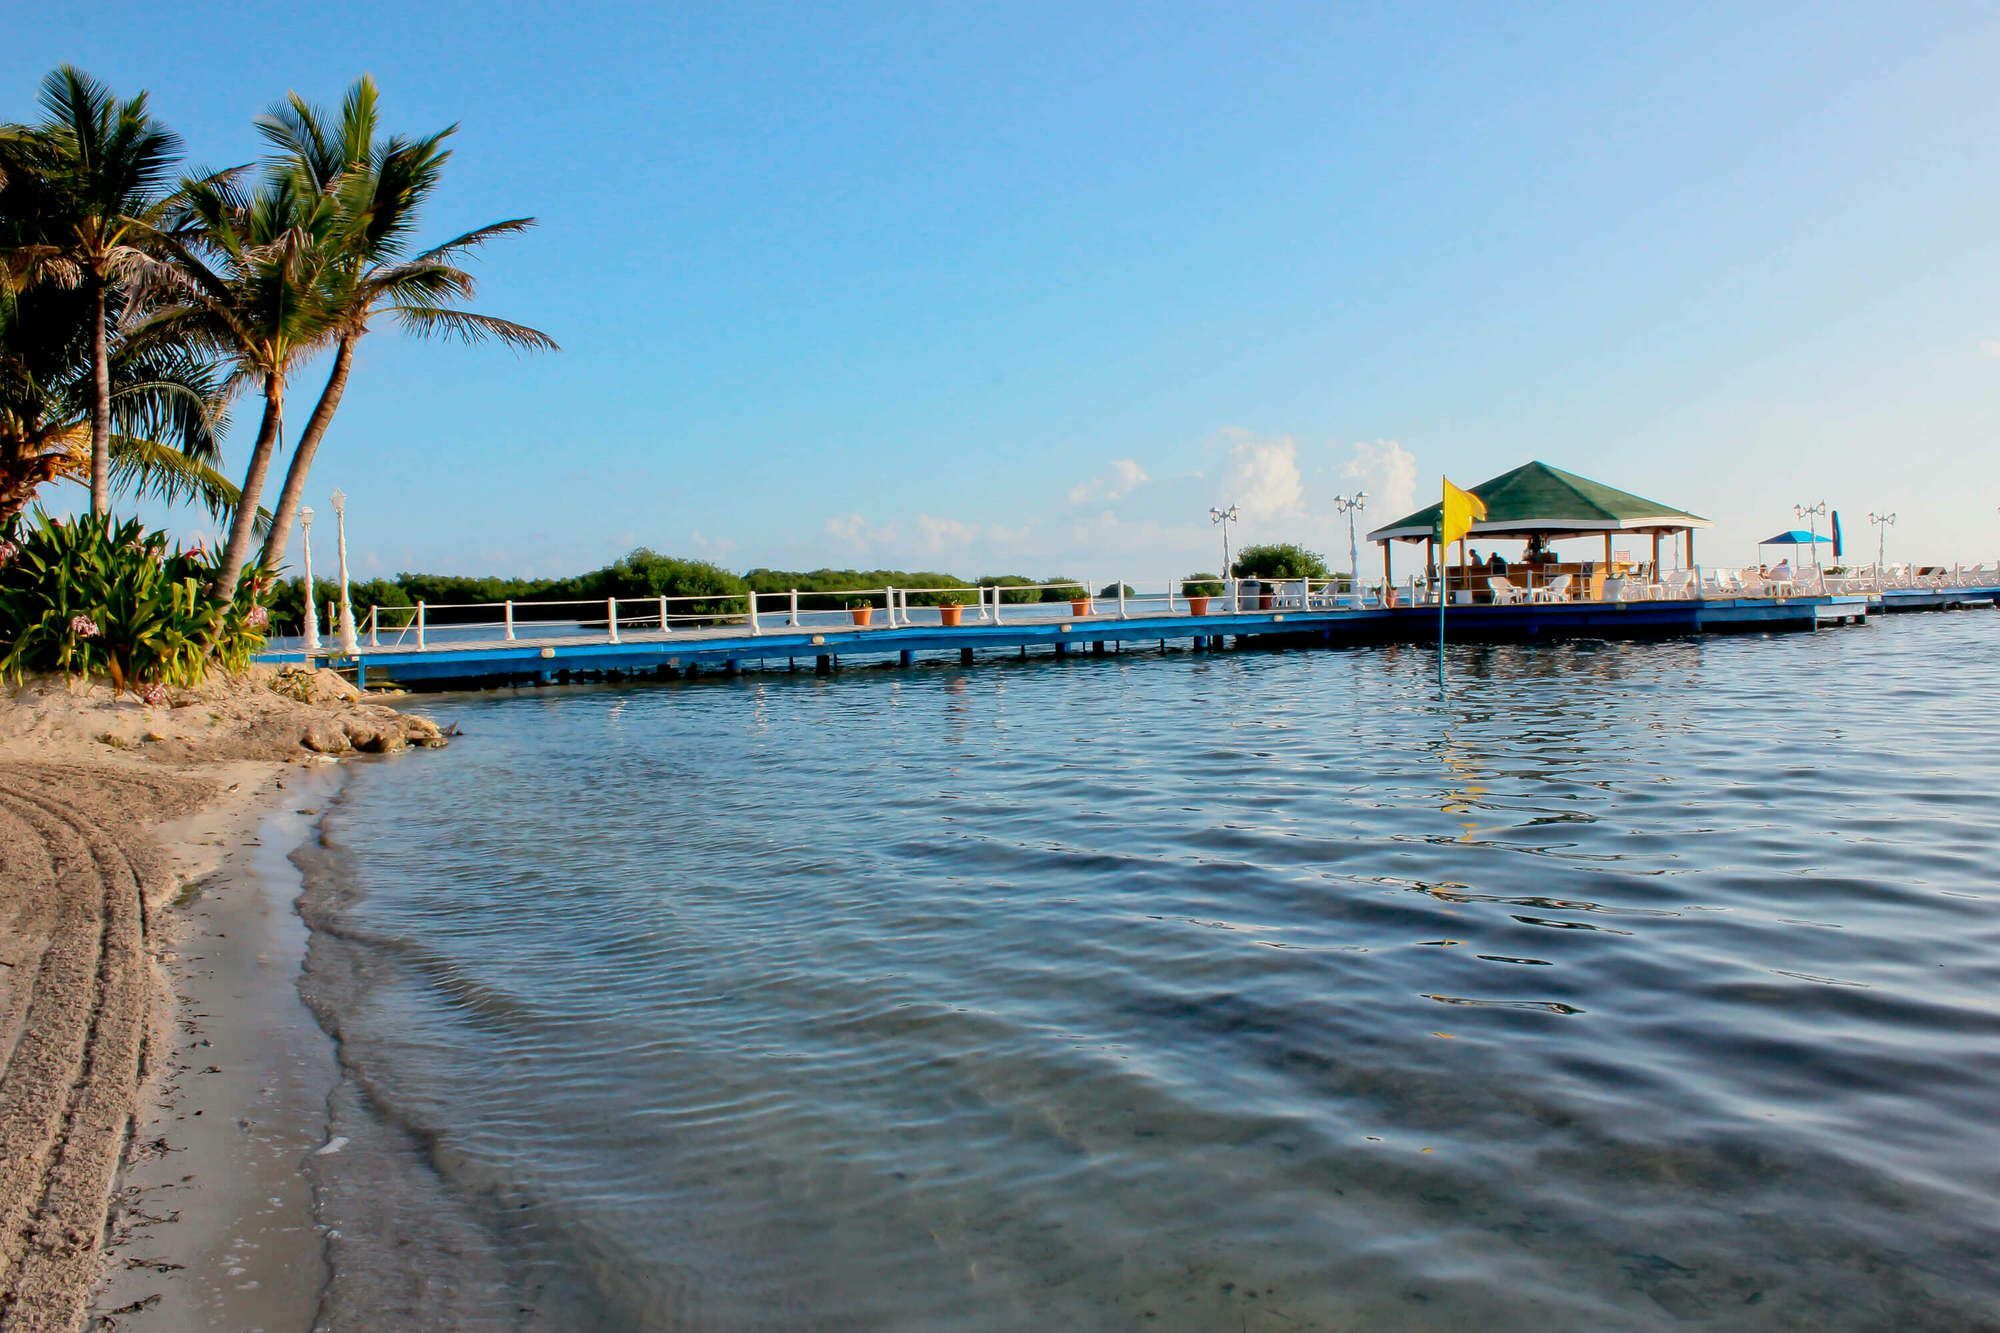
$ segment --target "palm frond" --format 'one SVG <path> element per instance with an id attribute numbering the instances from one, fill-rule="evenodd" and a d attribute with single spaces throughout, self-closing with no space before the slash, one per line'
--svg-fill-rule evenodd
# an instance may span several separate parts
<path id="1" fill-rule="evenodd" d="M 471 230 L 429 249 L 414 257 L 412 262 L 442 262 L 483 245 L 486 241 L 500 237 L 522 233 L 538 225 L 537 218 L 525 217 L 496 222 Z"/>
<path id="2" fill-rule="evenodd" d="M 133 493 L 171 504 L 198 503 L 219 521 L 231 518 L 242 498 L 239 488 L 207 462 L 191 458 L 166 444 L 144 436 L 119 433 L 112 436 L 111 455 L 114 484 Z M 256 523 L 259 533 L 268 529 L 272 515 L 260 506 Z"/>
<path id="3" fill-rule="evenodd" d="M 417 337 L 454 339 L 468 344 L 492 340 L 523 350 L 559 351 L 559 345 L 549 335 L 531 327 L 502 319 L 467 311 L 418 305 L 401 304 L 390 307 L 403 329 Z"/>

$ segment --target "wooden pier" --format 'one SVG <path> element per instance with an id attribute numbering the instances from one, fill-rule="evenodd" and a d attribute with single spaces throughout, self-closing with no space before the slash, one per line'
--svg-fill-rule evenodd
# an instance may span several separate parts
<path id="1" fill-rule="evenodd" d="M 1429 643 L 1437 638 L 1437 606 L 1354 606 L 1308 589 L 1288 604 L 1194 614 L 1183 606 L 1112 610 L 1099 598 L 1084 615 L 1045 605 L 1005 609 L 981 599 L 981 620 L 949 625 L 939 610 L 905 606 L 893 625 L 795 624 L 796 612 L 776 625 L 736 621 L 675 627 L 671 615 L 654 620 L 652 628 L 590 629 L 586 624 L 515 626 L 510 607 L 506 637 L 471 627 L 433 626 L 423 642 L 359 645 L 353 654 L 320 652 L 312 661 L 353 671 L 361 684 L 436 689 L 732 674 L 748 670 L 836 671 L 845 662 L 912 664 L 945 655 L 963 665 L 999 658 L 1154 649 L 1200 652 L 1254 646 L 1344 646 L 1391 642 Z M 1915 596 L 1836 592 L 1818 596 L 1457 605 L 1447 607 L 1447 635 L 1453 641 L 1662 638 L 1721 633 L 1810 632 L 1829 625 L 1862 623 L 1873 611 L 1914 609 Z M 2000 587 L 1927 593 L 1925 603 L 1992 606 Z M 299 662 L 305 655 L 296 649 L 265 654 L 267 662 Z"/>

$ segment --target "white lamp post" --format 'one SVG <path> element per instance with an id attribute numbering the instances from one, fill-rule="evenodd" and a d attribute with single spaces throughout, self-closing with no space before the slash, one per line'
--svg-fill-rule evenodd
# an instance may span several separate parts
<path id="1" fill-rule="evenodd" d="M 1817 517 L 1825 515 L 1828 511 L 1827 502 L 1823 500 L 1812 505 L 1795 504 L 1795 515 L 1809 519 L 1809 533 L 1813 540 L 1810 544 L 1816 571 L 1820 564 L 1817 548 Z"/>
<path id="2" fill-rule="evenodd" d="M 1882 588 L 1885 568 L 1886 529 L 1897 521 L 1896 513 L 1878 514 L 1872 512 L 1868 515 L 1870 523 L 1878 527 L 1878 558 L 1876 568 L 1876 584 L 1878 591 Z"/>
<path id="3" fill-rule="evenodd" d="M 1350 532 L 1350 565 L 1351 569 L 1350 598 L 1352 604 L 1357 610 L 1364 605 L 1360 589 L 1358 562 L 1358 542 L 1356 532 L 1356 515 L 1364 510 L 1367 497 L 1365 491 L 1358 491 L 1351 495 L 1337 495 L 1333 501 L 1336 511 L 1346 515 Z"/>
<path id="4" fill-rule="evenodd" d="M 311 658 L 321 651 L 313 577 L 310 541 L 310 534 L 314 513 L 308 505 L 300 510 L 304 587 L 304 645 L 309 667 Z"/>
<path id="5" fill-rule="evenodd" d="M 1226 509 L 1210 507 L 1211 521 L 1221 527 L 1223 543 L 1223 565 L 1221 575 L 1231 593 L 1231 610 L 1240 610 L 1240 597 L 1231 567 L 1229 526 L 1239 519 L 1238 505 L 1232 504 Z"/>
<path id="6" fill-rule="evenodd" d="M 350 597 L 344 519 L 346 497 L 343 491 L 336 489 L 330 497 L 336 515 L 337 529 L 338 569 L 340 589 L 340 607 L 338 633 L 340 651 L 344 656 L 359 656 Z"/>

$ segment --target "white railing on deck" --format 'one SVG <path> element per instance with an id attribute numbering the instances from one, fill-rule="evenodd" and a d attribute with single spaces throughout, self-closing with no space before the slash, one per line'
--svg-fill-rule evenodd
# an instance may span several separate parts
<path id="1" fill-rule="evenodd" d="M 759 636 L 772 630 L 854 628 L 859 624 L 850 608 L 809 603 L 846 602 L 870 607 L 872 626 L 901 627 L 941 622 L 940 602 L 957 599 L 963 623 L 989 625 L 1086 617 L 1111 620 L 1191 613 L 1183 579 L 1175 579 L 1150 592 L 1119 581 L 1094 594 L 1090 582 L 771 591 L 620 598 L 370 606 L 365 629 L 369 648 L 428 647 L 441 629 L 457 644 L 486 641 L 469 632 L 491 631 L 499 642 L 543 641 L 599 632 L 615 644 L 634 634 L 666 638 L 692 630 L 740 626 Z M 1832 577 L 1810 567 L 1784 575 L 1781 571 L 1697 566 L 1651 578 L 1642 570 L 1606 579 L 1601 601 L 1629 602 L 1702 598 L 1756 598 L 2000 586 L 2000 566 L 1916 570 L 1898 564 L 1880 573 L 1867 568 Z M 1379 608 L 1385 604 L 1383 583 L 1364 579 L 1357 589 L 1345 576 L 1330 579 L 1216 580 L 1224 590 L 1208 598 L 1208 613 Z M 1551 593 L 1552 578 L 1514 566 L 1503 574 L 1481 575 L 1463 584 L 1454 576 L 1449 589 L 1454 605 L 1491 602 L 1490 578 L 1506 578 L 1524 603 L 1591 600 L 1589 582 L 1574 576 L 1558 598 Z M 1393 587 L 1393 606 L 1436 606 L 1438 589 L 1419 575 L 1411 575 Z"/>
<path id="2" fill-rule="evenodd" d="M 1151 592 L 1120 580 L 1094 593 L 1090 582 L 764 591 L 629 598 L 538 600 L 369 607 L 367 633 L 369 647 L 427 649 L 441 629 L 456 643 L 480 642 L 477 631 L 492 631 L 491 640 L 513 642 L 568 638 L 595 631 L 616 644 L 635 634 L 664 638 L 691 630 L 742 626 L 755 636 L 778 629 L 858 627 L 853 608 L 810 603 L 853 603 L 870 608 L 870 624 L 893 628 L 941 622 L 940 603 L 957 601 L 962 623 L 992 625 L 1082 617 L 1117 619 L 1191 612 L 1184 579 L 1175 579 Z M 1358 600 L 1345 577 L 1331 579 L 1217 580 L 1224 591 L 1208 598 L 1208 612 L 1318 610 L 1382 605 L 1380 585 L 1362 584 Z"/>

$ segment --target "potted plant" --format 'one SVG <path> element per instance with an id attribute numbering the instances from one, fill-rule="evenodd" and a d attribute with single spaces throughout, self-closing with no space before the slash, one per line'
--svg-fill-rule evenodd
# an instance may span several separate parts
<path id="1" fill-rule="evenodd" d="M 1222 594 L 1223 586 L 1219 580 L 1204 574 L 1196 574 L 1185 579 L 1182 584 L 1182 593 L 1187 598 L 1190 615 L 1203 616 L 1208 615 L 1210 600 Z"/>
<path id="2" fill-rule="evenodd" d="M 1092 611 L 1092 601 L 1087 587 L 1080 590 L 1079 594 L 1070 598 L 1070 604 L 1072 616 L 1081 618 L 1090 615 Z"/>
<path id="3" fill-rule="evenodd" d="M 937 599 L 941 625 L 945 627 L 956 627 L 961 625 L 964 605 L 964 596 L 958 593 L 944 593 Z"/>
<path id="4" fill-rule="evenodd" d="M 873 605 L 871 601 L 860 599 L 848 601 L 847 606 L 852 618 L 853 624 L 859 627 L 868 627 L 872 622 Z"/>

